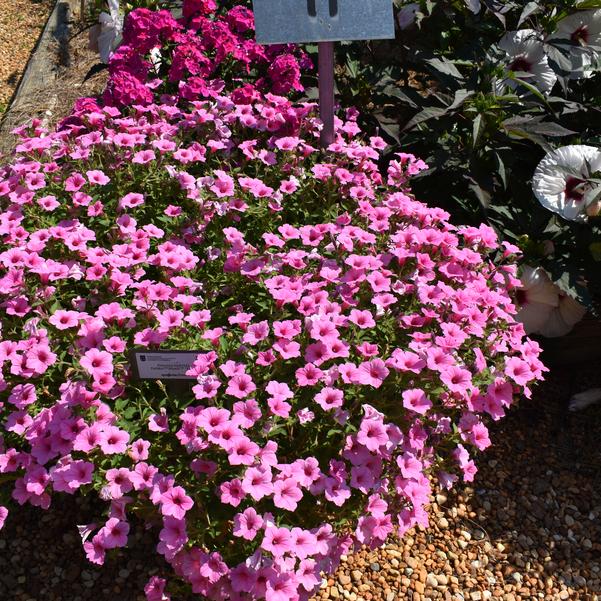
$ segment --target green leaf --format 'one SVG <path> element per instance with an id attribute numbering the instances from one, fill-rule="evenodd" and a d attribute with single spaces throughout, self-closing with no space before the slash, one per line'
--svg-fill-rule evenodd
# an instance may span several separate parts
<path id="1" fill-rule="evenodd" d="M 350 77 L 353 79 L 357 79 L 359 75 L 361 65 L 359 61 L 354 60 L 349 57 L 346 62 L 346 68 Z"/>
<path id="2" fill-rule="evenodd" d="M 387 96 L 396 98 L 400 100 L 413 108 L 417 108 L 418 105 L 406 94 L 401 90 L 399 86 L 394 84 L 390 84 L 382 88 L 379 92 Z"/>
<path id="3" fill-rule="evenodd" d="M 524 7 L 520 16 L 518 23 L 518 29 L 526 19 L 530 16 L 540 11 L 541 7 L 538 2 L 531 1 L 527 3 Z"/>
<path id="4" fill-rule="evenodd" d="M 517 77 L 516 73 L 509 72 L 508 78 L 516 82 L 525 88 L 529 91 L 546 105 L 547 105 L 547 100 L 537 87 L 525 81 L 521 78 Z"/>
<path id="5" fill-rule="evenodd" d="M 428 64 L 433 68 L 444 75 L 448 75 L 455 79 L 459 80 L 463 80 L 463 76 L 459 70 L 455 67 L 454 63 L 447 59 L 443 57 L 434 57 L 436 58 L 426 59 L 424 62 Z"/>
<path id="6" fill-rule="evenodd" d="M 523 129 L 519 128 L 506 128 L 506 132 L 510 137 L 526 139 L 531 141 L 535 143 L 545 150 L 545 152 L 549 152 L 553 150 L 553 148 L 543 137 L 532 132 L 529 132 Z"/>
<path id="7" fill-rule="evenodd" d="M 576 8 L 580 10 L 593 9 L 597 8 L 601 8 L 601 0 L 582 0 L 576 4 Z"/>
<path id="8" fill-rule="evenodd" d="M 502 182 L 504 189 L 507 189 L 507 177 L 505 165 L 501 157 L 498 152 L 495 152 L 494 155 L 497 168 L 497 172 Z"/>
<path id="9" fill-rule="evenodd" d="M 479 139 L 483 131 L 485 124 L 482 118 L 482 114 L 478 114 L 474 120 L 472 126 L 472 148 L 476 148 Z"/>
<path id="10" fill-rule="evenodd" d="M 598 262 L 601 262 L 601 242 L 594 242 L 589 245 L 589 249 L 594 260 Z"/>
<path id="11" fill-rule="evenodd" d="M 446 107 L 428 107 L 423 110 L 417 114 L 403 127 L 403 131 L 407 131 L 411 129 L 417 125 L 427 121 L 433 119 L 443 116 L 447 112 L 448 108 Z"/>
<path id="12" fill-rule="evenodd" d="M 536 133 L 552 137 L 558 137 L 577 134 L 577 132 L 568 129 L 554 122 L 546 121 L 531 120 L 530 123 L 526 122 L 523 126 L 523 129 Z"/>
<path id="13" fill-rule="evenodd" d="M 433 0 L 426 0 L 426 9 L 428 14 L 431 15 L 433 12 L 436 6 L 437 2 L 436 2 Z"/>
<path id="14" fill-rule="evenodd" d="M 473 97 L 475 93 L 474 91 L 465 89 L 460 89 L 455 91 L 454 101 L 447 107 L 448 112 L 449 111 L 457 108 L 464 104 L 467 99 Z"/>

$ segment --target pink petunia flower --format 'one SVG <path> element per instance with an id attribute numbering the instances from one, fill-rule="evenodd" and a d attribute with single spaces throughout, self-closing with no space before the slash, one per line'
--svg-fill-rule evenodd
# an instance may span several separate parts
<path id="1" fill-rule="evenodd" d="M 472 380 L 471 373 L 467 370 L 456 366 L 452 366 L 443 370 L 440 375 L 441 380 L 451 392 L 460 394 L 461 395 L 465 395 L 472 385 Z"/>
<path id="2" fill-rule="evenodd" d="M 101 432 L 99 439 L 99 445 L 103 453 L 108 454 L 106 455 L 113 454 L 125 453 L 127 449 L 127 445 L 130 437 L 128 432 L 121 430 L 114 426 L 109 426 Z"/>
<path id="3" fill-rule="evenodd" d="M 370 385 L 375 388 L 379 388 L 389 373 L 389 371 L 384 362 L 380 359 L 374 359 L 372 360 L 361 364 L 358 369 L 358 378 L 360 383 L 366 385 Z"/>
<path id="4" fill-rule="evenodd" d="M 432 408 L 432 402 L 421 389 L 409 389 L 402 392 L 403 406 L 406 408 L 423 416 L 430 409 Z"/>
<path id="5" fill-rule="evenodd" d="M 161 513 L 165 516 L 171 516 L 179 520 L 183 519 L 186 513 L 194 504 L 192 498 L 186 495 L 185 490 L 179 486 L 174 486 L 164 493 L 160 498 L 161 506 Z"/>
<path id="6" fill-rule="evenodd" d="M 125 547 L 127 543 L 127 539 L 130 527 L 128 523 L 115 518 L 110 518 L 106 523 L 104 527 L 99 531 L 98 535 L 101 541 L 104 549 L 111 549 L 119 547 Z"/>
<path id="7" fill-rule="evenodd" d="M 247 374 L 243 374 L 232 377 L 229 381 L 225 393 L 240 399 L 247 397 L 255 391 L 256 387 L 251 377 Z"/>
<path id="8" fill-rule="evenodd" d="M 386 428 L 384 426 L 381 422 L 374 419 L 363 419 L 359 430 L 357 434 L 357 441 L 371 451 L 378 451 L 380 447 L 388 443 L 389 439 Z"/>
<path id="9" fill-rule="evenodd" d="M 302 498 L 302 492 L 294 478 L 283 478 L 285 479 L 276 480 L 273 486 L 273 502 L 276 507 L 290 511 L 295 511 L 299 502 Z"/>
<path id="10" fill-rule="evenodd" d="M 241 537 L 247 540 L 253 540 L 256 536 L 258 532 L 263 526 L 263 520 L 257 513 L 254 508 L 250 507 L 243 512 L 237 514 L 234 518 L 234 526 L 232 531 L 235 536 Z"/>
<path id="11" fill-rule="evenodd" d="M 108 470 L 105 475 L 107 481 L 110 494 L 112 499 L 119 499 L 125 494 L 133 489 L 133 485 L 130 479 L 130 471 L 126 468 L 114 468 Z"/>
<path id="12" fill-rule="evenodd" d="M 265 533 L 265 535 L 261 544 L 261 548 L 271 553 L 275 557 L 280 557 L 289 552 L 293 547 L 293 538 L 290 531 L 286 528 L 280 527 L 267 527 Z"/>
<path id="13" fill-rule="evenodd" d="M 80 360 L 80 365 L 93 377 L 105 373 L 112 373 L 113 370 L 112 355 L 105 351 L 99 351 L 98 349 L 92 348 L 84 353 L 83 357 Z"/>

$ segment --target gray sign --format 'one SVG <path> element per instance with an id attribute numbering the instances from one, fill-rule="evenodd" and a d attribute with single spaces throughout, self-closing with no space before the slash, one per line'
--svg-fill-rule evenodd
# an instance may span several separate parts
<path id="1" fill-rule="evenodd" d="M 395 37 L 392 0 L 253 0 L 257 43 L 266 44 L 320 42 L 350 40 L 390 39 Z"/>

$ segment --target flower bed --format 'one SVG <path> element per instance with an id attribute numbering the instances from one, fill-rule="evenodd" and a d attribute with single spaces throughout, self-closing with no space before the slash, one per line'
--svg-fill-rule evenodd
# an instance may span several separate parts
<path id="1" fill-rule="evenodd" d="M 54 493 L 97 494 L 107 502 L 107 519 L 82 534 L 89 561 L 101 564 L 107 552 L 127 544 L 128 516 L 140 515 L 157 529 L 157 549 L 192 590 L 213 599 L 306 600 L 354 543 L 378 546 L 393 531 L 427 524 L 426 506 L 433 481 L 449 488 L 459 477 L 470 482 L 476 471 L 472 455 L 490 444 L 484 419 L 500 419 L 516 397 L 543 375 L 538 346 L 524 337 L 510 293 L 517 285 L 514 246 L 499 243 L 490 227 L 454 227 L 443 210 L 429 208 L 412 197 L 407 182 L 427 166 L 411 155 L 400 154 L 383 175 L 378 168 L 381 138 L 360 139 L 355 110 L 337 120 L 337 140 L 325 153 L 317 150 L 320 126 L 313 107 L 247 84 L 226 94 L 215 78 L 226 75 L 232 64 L 224 59 L 202 80 L 204 92 L 185 95 L 185 77 L 174 96 L 163 80 L 138 79 L 141 104 L 120 108 L 86 99 L 57 132 L 25 128 L 13 162 L 0 170 L 2 295 L 3 435 L 0 471 L 13 500 L 49 508 Z M 197 380 L 189 391 L 172 392 L 161 382 L 135 381 L 127 355 L 132 348 L 191 349 L 199 354 L 189 374 Z M 138 11 L 129 20 L 140 46 L 117 55 L 144 60 L 159 48 L 163 67 L 179 52 L 178 38 L 155 33 L 185 28 L 164 15 Z M 164 580 L 152 579 L 145 590 L 150 601 L 168 598 Z M 105 100 L 114 100 L 122 72 L 116 65 Z M 230 22 L 231 13 L 210 23 Z M 228 52 L 239 52 L 238 38 Z"/>

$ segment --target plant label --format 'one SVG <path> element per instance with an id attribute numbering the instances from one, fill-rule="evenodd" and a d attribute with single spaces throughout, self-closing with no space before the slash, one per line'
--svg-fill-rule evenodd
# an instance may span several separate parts
<path id="1" fill-rule="evenodd" d="M 134 371 L 135 377 L 140 380 L 196 380 L 195 376 L 185 375 L 190 368 L 201 351 L 150 351 L 140 350 L 131 352 L 131 365 Z"/>
<path id="2" fill-rule="evenodd" d="M 264 44 L 322 42 L 349 40 L 390 39 L 395 37 L 392 0 L 253 0 L 257 42 Z"/>

